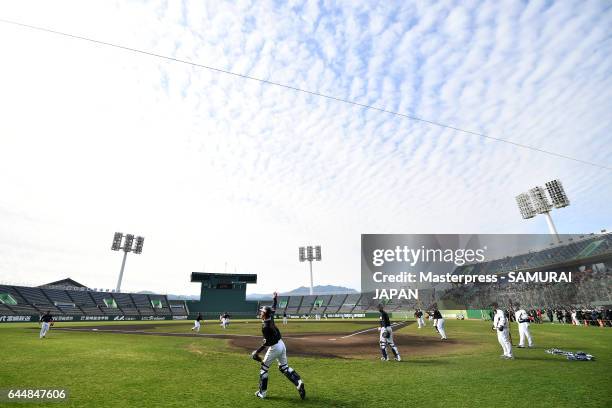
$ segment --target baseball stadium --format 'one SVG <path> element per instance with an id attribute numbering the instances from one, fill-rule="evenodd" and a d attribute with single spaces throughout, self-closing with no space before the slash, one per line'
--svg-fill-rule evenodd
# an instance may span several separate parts
<path id="1" fill-rule="evenodd" d="M 274 386 L 265 401 L 255 402 L 249 390 L 256 386 L 258 367 L 249 354 L 261 344 L 259 309 L 273 301 L 245 301 L 247 285 L 258 283 L 256 274 L 191 273 L 189 281 L 201 285 L 200 301 L 171 300 L 165 295 L 93 290 L 69 278 L 35 287 L 0 285 L 0 331 L 5 352 L 2 369 L 2 384 L 70 390 L 66 401 L 52 403 L 67 406 L 234 406 L 387 406 L 390 397 L 400 406 L 462 406 L 456 402 L 466 400 L 466 406 L 516 406 L 516 400 L 485 391 L 497 386 L 528 401 L 537 399 L 538 406 L 563 407 L 587 406 L 602 407 L 609 405 L 609 395 L 612 328 L 612 233 L 603 233 L 545 250 L 457 268 L 455 274 L 471 272 L 505 274 L 542 268 L 546 262 L 577 272 L 572 285 L 529 283 L 519 285 L 458 287 L 430 292 L 427 305 L 436 304 L 446 322 L 447 339 L 442 341 L 429 316 L 434 314 L 426 307 L 424 327 L 417 323 L 415 311 L 423 308 L 423 301 L 389 301 L 383 306 L 391 318 L 396 347 L 401 351 L 402 360 L 381 362 L 378 351 L 379 311 L 371 293 L 320 295 L 278 296 L 275 314 L 290 356 L 290 361 L 307 385 L 307 399 L 301 400 L 280 373 L 270 373 L 269 380 Z M 530 306 L 529 318 L 537 346 L 517 350 L 513 362 L 499 361 L 495 336 L 491 329 L 492 308 L 456 309 L 459 304 L 491 305 L 493 291 L 495 298 L 511 308 L 512 302 Z M 587 350 L 596 359 L 586 362 L 569 360 L 565 355 L 546 354 L 549 349 Z M 41 348 L 39 318 L 49 311 L 54 320 Z M 519 334 L 511 322 L 510 334 L 516 344 Z M 198 314 L 203 318 L 196 332 L 193 326 Z M 219 324 L 220 315 L 227 315 L 227 323 Z"/>
<path id="2" fill-rule="evenodd" d="M 123 408 L 253 407 L 370 408 L 612 408 L 612 3 L 608 0 L 89 0 L 22 0 L 0 3 L 0 407 Z"/>

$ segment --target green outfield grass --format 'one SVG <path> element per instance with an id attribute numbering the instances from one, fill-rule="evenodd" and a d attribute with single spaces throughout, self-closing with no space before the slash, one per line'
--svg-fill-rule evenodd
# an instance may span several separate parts
<path id="1" fill-rule="evenodd" d="M 501 351 L 489 323 L 478 321 L 452 321 L 446 321 L 449 338 L 461 340 L 472 345 L 451 355 L 403 355 L 405 362 L 380 362 L 377 355 L 358 360 L 292 357 L 289 349 L 289 363 L 301 374 L 307 385 L 308 399 L 301 401 L 292 385 L 275 369 L 271 370 L 268 400 L 260 401 L 253 396 L 258 380 L 258 366 L 244 351 L 231 348 L 225 340 L 202 337 L 171 337 L 52 331 L 47 339 L 39 340 L 35 324 L 0 324 L 0 342 L 3 359 L 0 369 L 0 388 L 69 388 L 69 401 L 50 404 L 4 404 L 9 406 L 108 407 L 271 407 L 292 406 L 315 407 L 551 407 L 611 407 L 612 329 L 545 324 L 531 326 L 538 348 L 533 350 L 515 349 L 516 361 L 506 361 L 499 358 Z M 356 321 L 343 324 L 292 321 L 282 329 L 284 333 L 303 332 L 355 331 L 366 327 Z M 233 321 L 229 329 L 224 331 L 215 323 L 206 321 L 201 333 L 260 334 L 257 321 Z M 562 357 L 545 354 L 543 349 L 551 347 L 586 351 L 598 357 L 596 362 L 569 362 Z M 172 332 L 189 331 L 192 321 L 142 323 L 159 325 L 153 330 Z M 431 336 L 433 341 L 439 341 L 431 327 L 419 330 L 412 324 L 398 333 Z M 58 323 L 62 326 L 95 326 L 103 323 Z M 512 334 L 516 339 L 518 334 L 515 326 Z M 378 342 L 375 332 L 371 341 Z"/>

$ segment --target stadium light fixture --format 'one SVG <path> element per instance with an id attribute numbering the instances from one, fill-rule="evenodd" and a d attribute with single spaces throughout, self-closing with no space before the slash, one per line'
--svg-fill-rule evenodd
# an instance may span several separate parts
<path id="1" fill-rule="evenodd" d="M 136 242 L 134 250 L 135 255 L 136 254 L 141 254 L 142 252 L 144 240 L 144 237 L 140 236 L 139 236 L 137 237 L 136 238 Z"/>
<path id="2" fill-rule="evenodd" d="M 308 261 L 310 269 L 310 295 L 313 295 L 313 280 L 312 261 L 321 261 L 321 247 L 322 246 L 318 245 L 313 247 L 314 246 L 299 247 L 299 261 L 302 262 Z"/>
<path id="3" fill-rule="evenodd" d="M 529 190 L 529 194 L 531 199 L 532 204 L 536 213 L 543 214 L 549 212 L 553 207 L 546 195 L 546 190 L 541 187 L 537 186 Z"/>
<path id="4" fill-rule="evenodd" d="M 522 193 L 516 196 L 516 201 L 523 219 L 533 218 L 538 214 L 543 214 L 546 218 L 550 234 L 555 236 L 556 240 L 560 243 L 560 239 L 550 213 L 553 208 L 561 208 L 569 206 L 570 202 L 567 196 L 560 180 L 556 179 L 545 183 L 546 188 L 538 186 L 532 188 L 526 193 Z"/>
<path id="5" fill-rule="evenodd" d="M 144 237 L 140 236 L 135 238 L 133 234 L 124 234 L 120 232 L 115 232 L 111 248 L 111 250 L 116 251 L 123 250 L 124 254 L 121 267 L 117 285 L 116 292 L 120 292 L 123 275 L 127 256 L 128 252 L 133 252 L 136 254 L 141 254 L 143 249 Z"/>
<path id="6" fill-rule="evenodd" d="M 111 248 L 112 250 L 117 251 L 120 249 L 123 235 L 121 232 L 115 232 L 112 245 Z"/>
<path id="7" fill-rule="evenodd" d="M 536 213 L 531 202 L 529 195 L 525 193 L 520 193 L 516 198 L 517 204 L 519 208 L 521 215 L 523 219 L 529 219 L 535 217 Z"/>
<path id="8" fill-rule="evenodd" d="M 321 247 L 320 245 L 316 245 L 314 249 L 315 259 L 316 261 L 320 261 L 322 260 L 321 255 Z"/>
<path id="9" fill-rule="evenodd" d="M 548 193 L 551 198 L 553 206 L 556 208 L 561 208 L 569 206 L 570 202 L 565 192 L 561 182 L 557 179 L 545 183 L 546 189 Z"/>

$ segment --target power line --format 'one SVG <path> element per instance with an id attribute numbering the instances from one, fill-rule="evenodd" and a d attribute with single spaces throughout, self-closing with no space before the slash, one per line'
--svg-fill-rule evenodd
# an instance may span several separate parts
<path id="1" fill-rule="evenodd" d="M 584 160 L 506 139 L 495 137 L 482 133 L 464 129 L 434 121 L 358 102 L 289 85 L 263 79 L 181 59 L 121 45 L 63 32 L 58 31 L 51 29 L 3 19 L 0 19 L 0 22 L 44 32 L 50 33 L 97 44 L 167 60 L 205 69 L 233 76 L 283 88 L 359 107 L 392 115 L 467 134 L 512 145 L 518 147 L 573 161 L 608 170 L 612 170 L 612 167 Z"/>

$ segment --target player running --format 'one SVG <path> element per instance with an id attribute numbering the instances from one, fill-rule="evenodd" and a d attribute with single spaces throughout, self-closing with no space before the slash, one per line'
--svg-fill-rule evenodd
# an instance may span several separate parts
<path id="1" fill-rule="evenodd" d="M 200 332 L 201 322 L 201 321 L 203 318 L 201 313 L 198 313 L 198 317 L 197 315 L 195 322 L 194 320 L 194 327 L 191 328 L 191 330 L 196 332 L 198 333 Z"/>
<path id="2" fill-rule="evenodd" d="M 258 314 L 262 321 L 262 332 L 264 339 L 262 346 L 253 352 L 251 355 L 254 360 L 261 362 L 259 389 L 255 394 L 258 398 L 263 399 L 266 397 L 268 381 L 268 371 L 271 364 L 274 360 L 278 360 L 279 369 L 296 387 L 301 399 L 305 399 L 306 394 L 304 384 L 297 372 L 287 365 L 286 349 L 281 334 L 274 321 L 274 315 L 276 311 L 278 293 L 274 293 L 272 308 L 271 306 L 262 306 Z M 258 354 L 267 347 L 268 348 L 263 360 Z"/>
<path id="3" fill-rule="evenodd" d="M 390 346 L 393 353 L 396 361 L 401 361 L 401 357 L 397 348 L 394 343 L 393 338 L 393 334 L 391 325 L 389 317 L 382 304 L 379 304 L 378 307 L 380 314 L 379 321 L 380 319 L 380 337 L 379 337 L 381 353 L 382 355 L 381 360 L 388 361 L 389 359 L 386 348 Z"/>
<path id="4" fill-rule="evenodd" d="M 47 333 L 48 333 L 50 326 L 53 322 L 53 317 L 50 313 L 50 311 L 46 311 L 40 318 L 41 324 L 41 328 L 39 336 L 41 340 L 42 339 L 45 338 Z"/>

